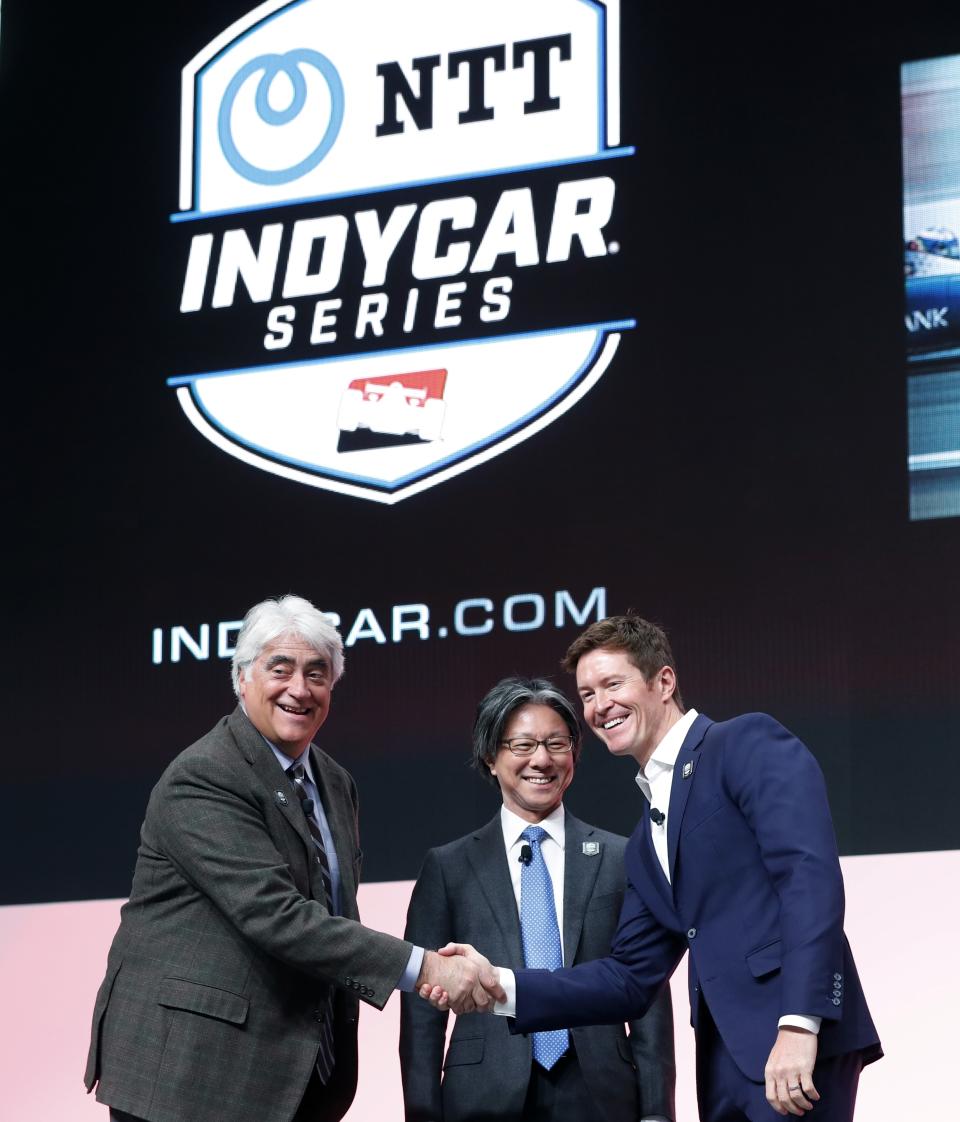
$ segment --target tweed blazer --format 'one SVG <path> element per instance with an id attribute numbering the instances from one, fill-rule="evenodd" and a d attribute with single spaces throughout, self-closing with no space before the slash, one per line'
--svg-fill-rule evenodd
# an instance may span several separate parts
<path id="1" fill-rule="evenodd" d="M 170 764 L 149 798 L 129 901 L 125 904 L 95 1006 L 85 1084 L 103 1102 L 151 1122 L 291 1122 L 315 1065 L 328 987 L 335 986 L 334 1015 L 336 1066 L 328 1087 L 330 1119 L 344 1114 L 355 1092 L 358 999 L 382 1009 L 403 972 L 412 950 L 410 943 L 361 927 L 355 902 L 361 857 L 358 837 L 356 788 L 349 774 L 313 744 L 311 762 L 335 844 L 341 875 L 341 917 L 328 914 L 315 848 L 291 781 L 240 707 Z"/>
<path id="2" fill-rule="evenodd" d="M 458 1017 L 445 1053 L 446 1016 L 412 994 L 403 994 L 401 1008 L 400 1054 L 407 1122 L 461 1122 L 521 1118 L 532 1062 L 530 1037 L 511 1035 L 507 1017 L 477 1015 Z M 495 963 L 516 969 L 524 963 L 518 913 L 504 846 L 500 814 L 479 830 L 427 854 L 409 906 L 406 937 L 422 945 L 435 948 L 450 940 L 471 942 Z M 645 1017 L 632 1021 L 628 1037 L 623 1024 L 573 1029 L 573 1042 L 586 1083 L 603 1116 L 613 1122 L 634 1122 L 645 1115 L 659 1114 L 673 1119 L 675 1079 L 672 1008 L 669 990 L 664 990 Z M 615 931 L 625 889 L 624 866 L 625 838 L 590 826 L 566 811 L 563 907 L 564 962 L 568 966 L 607 954 Z"/>

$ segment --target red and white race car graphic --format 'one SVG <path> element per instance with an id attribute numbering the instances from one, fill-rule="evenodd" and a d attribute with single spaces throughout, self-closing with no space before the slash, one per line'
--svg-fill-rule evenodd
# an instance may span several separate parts
<path id="1" fill-rule="evenodd" d="M 443 395 L 447 374 L 447 369 L 440 369 L 352 380 L 341 397 L 338 419 L 339 430 L 351 432 L 360 429 L 397 436 L 416 436 L 425 441 L 435 441 L 440 437 L 445 411 Z"/>

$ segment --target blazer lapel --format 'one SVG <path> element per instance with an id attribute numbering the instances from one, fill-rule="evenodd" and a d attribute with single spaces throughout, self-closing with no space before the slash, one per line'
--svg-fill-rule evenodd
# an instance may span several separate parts
<path id="1" fill-rule="evenodd" d="M 601 843 L 593 842 L 600 847 L 591 853 L 585 852 L 584 843 L 588 842 L 595 831 L 570 813 L 565 811 L 564 873 L 563 900 L 563 928 L 564 966 L 573 965 L 581 937 L 586 906 L 594 887 L 603 856 Z"/>
<path id="2" fill-rule="evenodd" d="M 254 775 L 269 793 L 273 802 L 302 841 L 308 857 L 312 857 L 314 852 L 312 838 L 292 783 L 269 746 L 239 706 L 228 719 L 228 726 L 241 752 L 251 766 Z"/>
<path id="3" fill-rule="evenodd" d="M 518 911 L 505 850 L 500 816 L 498 812 L 494 818 L 473 835 L 474 844 L 468 851 L 468 859 L 473 873 L 481 890 L 486 898 L 490 912 L 501 931 L 506 949 L 511 961 L 523 962 L 523 954 Z"/>
<path id="4" fill-rule="evenodd" d="M 648 881 L 659 894 L 663 902 L 673 909 L 673 899 L 671 887 L 661 865 L 653 843 L 649 811 L 650 807 L 645 797 L 639 827 L 640 834 L 639 843 L 640 853 L 643 865 Z"/>
<path id="5" fill-rule="evenodd" d="M 675 887 L 675 872 L 678 844 L 682 820 L 695 776 L 699 748 L 706 731 L 713 722 L 702 714 L 698 714 L 687 734 L 679 751 L 674 768 L 672 783 L 667 827 L 668 833 L 668 859 L 671 885 Z"/>
<path id="6" fill-rule="evenodd" d="M 356 828 L 353 813 L 353 806 L 348 794 L 341 790 L 341 779 L 330 766 L 329 757 L 312 743 L 310 749 L 313 772 L 331 833 L 333 837 L 339 868 L 341 887 L 341 908 L 348 908 L 348 901 L 355 900 L 358 888 L 355 875 L 355 852 L 354 841 Z"/>

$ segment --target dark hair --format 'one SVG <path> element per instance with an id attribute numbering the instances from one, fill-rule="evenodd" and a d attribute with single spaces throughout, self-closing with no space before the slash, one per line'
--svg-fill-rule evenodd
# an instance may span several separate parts
<path id="1" fill-rule="evenodd" d="M 607 617 L 591 625 L 570 645 L 561 663 L 562 667 L 570 673 L 575 673 L 579 660 L 591 651 L 601 648 L 625 653 L 633 665 L 637 667 L 648 682 L 665 666 L 671 666 L 676 676 L 676 665 L 667 635 L 661 627 L 642 618 L 631 608 L 625 615 Z M 678 680 L 673 697 L 682 713 L 684 708 Z"/>
<path id="2" fill-rule="evenodd" d="M 512 676 L 502 680 L 489 690 L 479 704 L 473 729 L 471 765 L 493 784 L 498 785 L 495 777 L 490 773 L 489 764 L 493 763 L 500 746 L 504 729 L 511 716 L 524 705 L 531 704 L 548 706 L 561 716 L 574 740 L 573 755 L 575 764 L 579 758 L 581 747 L 579 720 L 574 706 L 562 691 L 547 679 Z"/>

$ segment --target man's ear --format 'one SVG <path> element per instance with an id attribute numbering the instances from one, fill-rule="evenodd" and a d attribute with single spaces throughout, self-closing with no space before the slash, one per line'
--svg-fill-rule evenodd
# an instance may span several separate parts
<path id="1" fill-rule="evenodd" d="M 661 700 L 666 701 L 672 698 L 675 692 L 677 684 L 676 674 L 672 667 L 668 665 L 661 668 L 658 676 Z"/>

